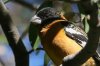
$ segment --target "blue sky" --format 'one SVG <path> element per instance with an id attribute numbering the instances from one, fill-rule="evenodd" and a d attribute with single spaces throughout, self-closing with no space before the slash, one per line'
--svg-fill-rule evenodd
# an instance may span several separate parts
<path id="1" fill-rule="evenodd" d="M 30 66 L 43 66 L 44 60 L 43 61 L 44 57 L 44 53 L 46 53 L 42 50 L 40 51 L 39 51 L 38 55 L 36 51 L 31 53 L 30 56 Z M 32 48 L 30 45 L 29 39 L 27 34 L 27 36 L 23 39 L 23 41 L 27 49 L 27 51 L 30 51 Z"/>
<path id="2" fill-rule="evenodd" d="M 6 66 L 15 66 L 14 57 L 11 49 L 8 44 L 0 44 L 0 59 L 5 65 Z M 30 56 L 29 54 L 30 58 L 29 65 L 32 66 L 43 66 L 44 60 L 43 61 L 44 57 L 44 53 L 46 52 L 42 51 L 40 51 L 37 55 L 36 51 L 31 53 L 30 52 Z M 25 37 L 23 41 L 25 42 L 26 45 L 27 43 L 26 47 L 27 45 L 27 50 L 33 49 L 30 47 L 30 45 L 28 39 L 28 37 Z"/>

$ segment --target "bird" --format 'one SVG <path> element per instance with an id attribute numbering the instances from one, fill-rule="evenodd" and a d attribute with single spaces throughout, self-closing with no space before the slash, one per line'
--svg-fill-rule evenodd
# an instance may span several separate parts
<path id="1" fill-rule="evenodd" d="M 81 50 L 86 44 L 88 40 L 87 35 L 82 29 L 74 24 L 74 23 L 67 20 L 60 11 L 58 11 L 52 7 L 46 7 L 41 9 L 31 18 L 31 22 L 36 25 L 39 25 L 38 32 L 40 39 L 44 49 L 48 55 L 54 63 L 56 66 L 60 66 L 58 65 L 62 64 L 62 61 L 64 57 L 75 53 Z M 81 65 L 84 66 L 96 66 L 95 59 L 93 57 L 89 58 L 84 64 Z"/>

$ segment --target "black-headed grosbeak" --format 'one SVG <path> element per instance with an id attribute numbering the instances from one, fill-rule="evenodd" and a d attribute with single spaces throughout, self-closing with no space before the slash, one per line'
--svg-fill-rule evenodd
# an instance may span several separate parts
<path id="1" fill-rule="evenodd" d="M 63 58 L 68 55 L 73 54 L 81 50 L 83 46 L 84 47 L 85 46 L 88 39 L 85 32 L 80 28 L 74 24 L 70 22 L 58 11 L 53 8 L 49 7 L 45 7 L 47 8 L 44 8 L 37 12 L 35 16 L 33 18 L 32 16 L 31 22 L 33 22 L 35 24 L 39 25 L 39 34 L 43 47 L 48 55 L 52 60 L 55 64 L 55 65 L 59 66 L 62 62 Z M 86 61 L 82 66 L 95 66 L 96 64 L 94 58 L 91 57 L 91 58 Z"/>

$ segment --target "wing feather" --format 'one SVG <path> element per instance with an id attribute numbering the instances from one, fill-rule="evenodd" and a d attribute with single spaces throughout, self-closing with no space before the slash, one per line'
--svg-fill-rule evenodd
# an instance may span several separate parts
<path id="1" fill-rule="evenodd" d="M 70 22 L 65 22 L 65 24 L 63 24 L 66 36 L 68 36 L 72 39 L 76 41 L 80 46 L 84 47 L 86 45 L 87 39 L 88 41 L 87 35 L 81 28 Z"/>
<path id="2" fill-rule="evenodd" d="M 81 47 L 85 47 L 86 44 L 88 40 L 87 35 L 81 28 L 72 23 L 67 21 L 68 22 L 63 22 L 62 25 L 64 26 L 64 30 L 67 37 L 68 36 L 72 39 L 76 41 Z M 100 62 L 100 55 L 97 50 L 96 53 L 93 57 L 94 57 L 96 61 Z"/>

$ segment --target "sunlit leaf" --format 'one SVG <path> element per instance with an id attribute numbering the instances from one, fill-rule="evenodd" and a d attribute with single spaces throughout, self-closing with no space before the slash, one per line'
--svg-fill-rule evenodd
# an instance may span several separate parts
<path id="1" fill-rule="evenodd" d="M 89 27 L 88 20 L 86 16 L 84 16 L 84 19 L 82 21 L 84 25 L 84 30 L 87 34 L 89 30 Z"/>
<path id="2" fill-rule="evenodd" d="M 79 3 L 78 5 L 81 16 L 81 21 L 83 22 L 84 26 L 84 30 L 87 34 L 89 30 L 89 28 L 88 20 L 85 14 L 84 10 L 80 5 Z"/>
<path id="3" fill-rule="evenodd" d="M 33 49 L 37 49 L 40 43 L 40 40 L 38 35 L 34 44 Z"/>
<path id="4" fill-rule="evenodd" d="M 82 22 L 84 18 L 85 20 L 85 15 L 83 14 L 81 14 L 81 20 Z"/>
<path id="5" fill-rule="evenodd" d="M 0 43 L 4 43 L 7 44 L 7 40 L 4 35 L 0 35 Z"/>
<path id="6" fill-rule="evenodd" d="M 89 20 L 85 17 L 85 21 L 84 24 L 85 22 L 84 26 L 85 32 L 88 33 L 89 29 L 89 25 L 87 21 Z"/>

